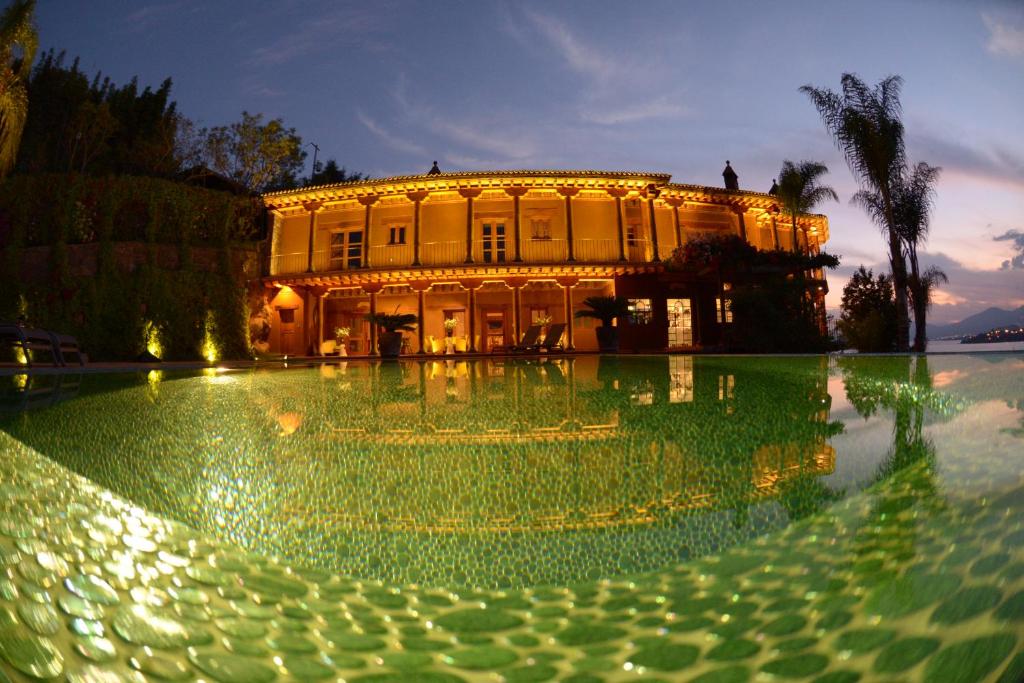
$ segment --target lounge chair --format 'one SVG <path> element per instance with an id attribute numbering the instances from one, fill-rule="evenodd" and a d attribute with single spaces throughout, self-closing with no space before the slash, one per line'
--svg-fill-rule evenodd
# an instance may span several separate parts
<path id="1" fill-rule="evenodd" d="M 0 329 L 0 346 L 4 346 L 4 353 L 0 362 L 31 366 L 50 365 L 58 367 L 61 363 L 58 350 L 53 339 L 49 333 L 43 330 L 26 328 L 13 324 L 1 324 Z"/>
<path id="2" fill-rule="evenodd" d="M 567 326 L 563 323 L 557 323 L 549 326 L 547 333 L 543 341 L 537 345 L 537 350 L 542 349 L 549 353 L 556 350 L 564 350 L 561 340 Z"/>
<path id="3" fill-rule="evenodd" d="M 522 340 L 517 344 L 510 345 L 506 346 L 502 345 L 496 345 L 491 348 L 491 352 L 521 352 L 535 350 L 538 345 L 538 340 L 541 330 L 541 326 L 537 325 L 531 325 L 523 335 Z"/>
<path id="4" fill-rule="evenodd" d="M 66 366 L 74 365 L 83 366 L 86 364 L 86 357 L 81 351 L 76 338 L 72 336 L 53 332 L 48 333 L 52 341 L 53 349 L 55 349 L 57 358 L 61 365 Z"/>

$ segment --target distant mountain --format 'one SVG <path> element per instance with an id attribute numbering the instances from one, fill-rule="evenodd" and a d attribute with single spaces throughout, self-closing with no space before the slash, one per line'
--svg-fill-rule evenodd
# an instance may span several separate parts
<path id="1" fill-rule="evenodd" d="M 946 325 L 929 325 L 928 330 L 928 338 L 933 339 L 952 337 L 959 337 L 979 334 L 998 327 L 1004 327 L 1012 325 L 1024 325 L 1024 305 L 1015 310 L 1007 310 L 993 307 L 968 317 L 957 323 Z"/>

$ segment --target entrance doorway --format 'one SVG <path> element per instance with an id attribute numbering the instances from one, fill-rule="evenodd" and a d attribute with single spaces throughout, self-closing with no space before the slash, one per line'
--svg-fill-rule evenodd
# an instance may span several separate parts
<path id="1" fill-rule="evenodd" d="M 506 336 L 507 328 L 507 324 L 506 320 L 507 316 L 505 308 L 499 309 L 486 309 L 482 310 L 481 319 L 484 343 L 483 350 L 488 352 L 497 346 L 503 346 L 507 345 Z"/>
<path id="2" fill-rule="evenodd" d="M 693 345 L 692 310 L 691 298 L 671 298 L 667 300 L 668 318 L 668 348 L 689 347 Z"/>
<path id="3" fill-rule="evenodd" d="M 296 355 L 294 336 L 295 334 L 295 308 L 280 308 L 279 312 L 281 324 L 280 341 L 281 353 L 285 355 Z"/>

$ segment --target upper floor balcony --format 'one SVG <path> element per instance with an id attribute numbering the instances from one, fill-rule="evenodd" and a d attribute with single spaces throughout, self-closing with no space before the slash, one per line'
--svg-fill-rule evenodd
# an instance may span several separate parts
<path id="1" fill-rule="evenodd" d="M 654 261 L 654 245 L 648 239 L 628 239 L 621 242 L 616 239 L 574 239 L 571 244 L 565 239 L 526 239 L 521 242 L 521 252 L 517 255 L 515 244 L 511 239 L 475 240 L 468 244 L 465 240 L 426 242 L 419 245 L 418 256 L 413 244 L 351 245 L 313 251 L 312 256 L 306 251 L 271 255 L 269 275 L 291 275 L 358 270 L 384 270 L 419 267 L 450 267 L 510 264 L 531 265 L 578 263 L 648 263 Z M 670 256 L 673 247 L 660 246 L 659 255 L 663 260 Z"/>

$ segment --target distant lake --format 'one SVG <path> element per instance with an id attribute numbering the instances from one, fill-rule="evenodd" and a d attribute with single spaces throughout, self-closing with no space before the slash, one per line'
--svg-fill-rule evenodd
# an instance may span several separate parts
<path id="1" fill-rule="evenodd" d="M 1006 352 L 1011 351 L 1024 351 L 1024 342 L 1002 342 L 996 343 L 962 344 L 957 340 L 935 340 L 928 343 L 927 351 L 932 353 L 969 352 L 1002 351 Z"/>

